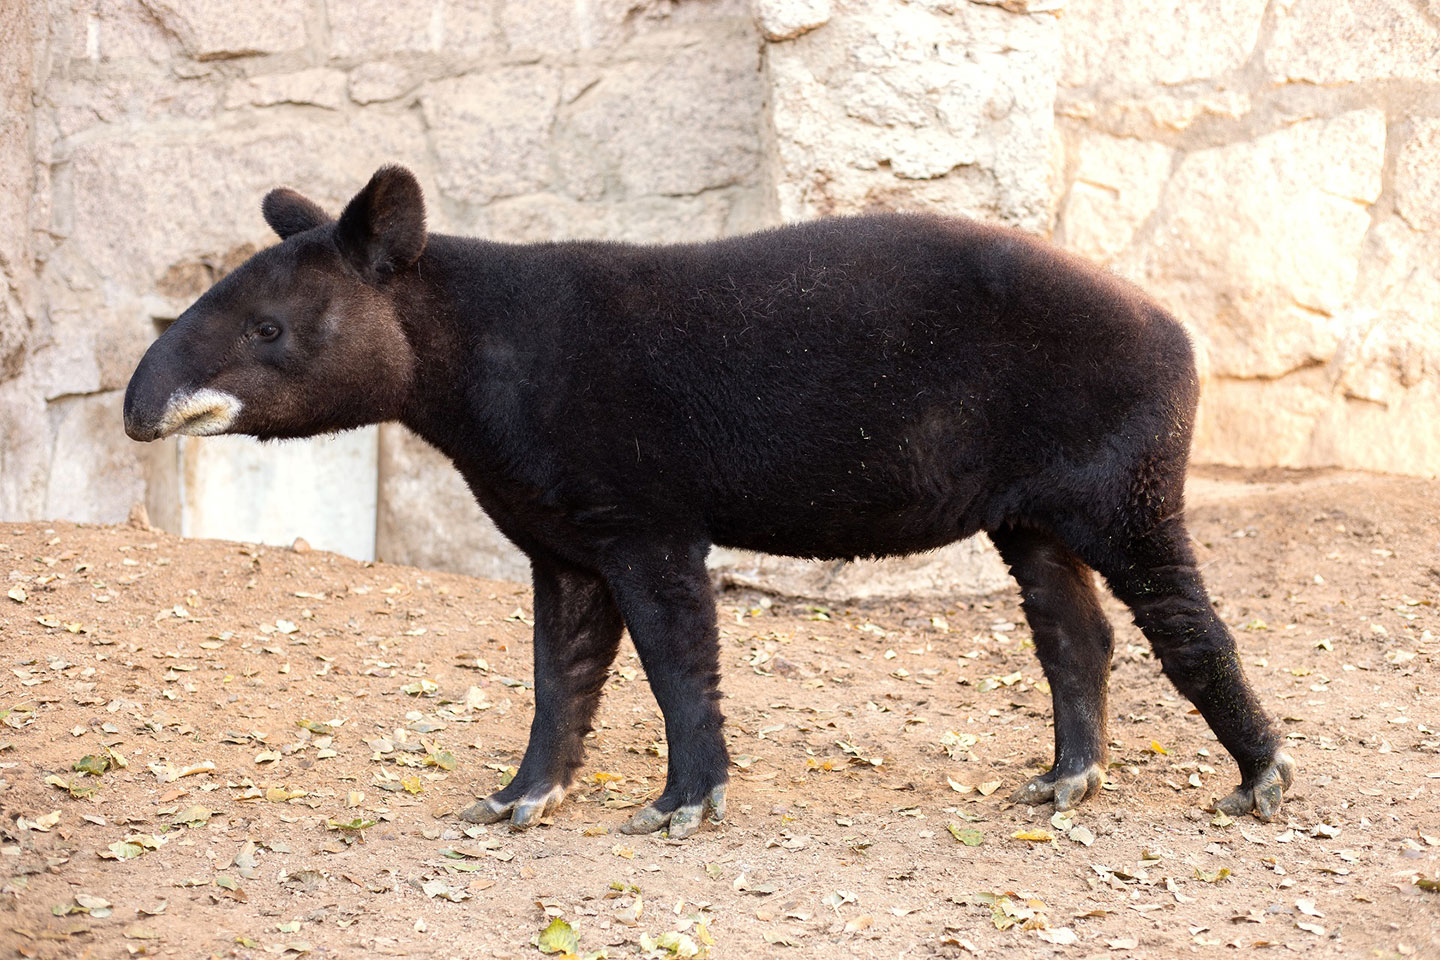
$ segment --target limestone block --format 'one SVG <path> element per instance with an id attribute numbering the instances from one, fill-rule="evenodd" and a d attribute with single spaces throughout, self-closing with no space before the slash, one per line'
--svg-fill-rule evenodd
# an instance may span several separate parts
<path id="1" fill-rule="evenodd" d="M 19 299 L 13 291 L 22 281 L 12 276 L 8 270 L 0 268 L 0 382 L 20 372 L 28 337 L 29 321 Z"/>
<path id="2" fill-rule="evenodd" d="M 29 325 L 22 298 L 32 283 L 33 275 L 30 236 L 30 202 L 34 182 L 31 146 L 35 120 L 31 97 L 34 65 L 33 10 L 26 4 L 0 6 L 0 117 L 4 117 L 5 133 L 0 136 L 0 183 L 7 185 L 0 192 L 0 381 L 19 373 Z"/>
<path id="3" fill-rule="evenodd" d="M 677 36 L 693 38 L 703 37 L 711 25 L 718 23 L 744 24 L 750 21 L 750 0 L 585 0 L 580 7 L 581 46 L 586 47 L 615 47 L 637 39 L 658 46 Z M 525 0 L 509 0 L 513 4 Z"/>
<path id="4" fill-rule="evenodd" d="M 222 0 L 141 0 L 158 21 L 179 39 L 188 55 L 198 60 L 222 59 L 299 49 L 307 43 L 305 6 L 284 0 L 250 0 L 239 4 Z"/>
<path id="5" fill-rule="evenodd" d="M 1268 0 L 1151 0 L 1142 4 L 1129 0 L 1069 0 L 1063 19 L 1063 66 L 1060 82 L 1071 87 L 1097 87 L 1120 90 L 1155 84 L 1173 85 L 1222 75 L 1245 65 L 1255 47 Z"/>
<path id="6" fill-rule="evenodd" d="M 1077 159 L 1073 180 L 1061 214 L 1057 239 L 1068 248 L 1098 263 L 1106 263 L 1130 244 L 1135 232 L 1157 207 L 1173 161 L 1174 150 L 1164 145 L 1088 132 L 1080 138 L 1076 148 Z"/>
<path id="7" fill-rule="evenodd" d="M 755 0 L 754 12 L 757 25 L 765 39 L 773 42 L 793 39 L 828 22 L 832 14 L 831 0 Z"/>
<path id="8" fill-rule="evenodd" d="M 1396 205 L 1399 212 L 1412 227 L 1421 230 L 1440 230 L 1440 118 L 1414 118 L 1410 135 L 1404 139 L 1397 156 L 1394 185 Z"/>
<path id="9" fill-rule="evenodd" d="M 682 195 L 755 180 L 759 169 L 762 91 L 758 55 L 748 28 L 719 31 L 710 43 L 653 61 L 643 60 L 614 65 L 593 86 L 563 111 L 556 144 L 557 163 L 568 193 L 578 199 L 593 199 L 617 189 L 621 196 Z"/>
<path id="10" fill-rule="evenodd" d="M 501 44 L 495 21 L 497 0 L 421 0 L 415 3 L 396 4 L 387 0 L 326 0 L 331 56 L 348 59 L 400 54 L 433 53 L 467 60 L 500 52 Z"/>
<path id="11" fill-rule="evenodd" d="M 47 86 L 47 98 L 55 107 L 46 119 L 53 123 L 59 136 L 68 138 L 98 130 L 100 135 L 120 124 L 137 127 L 168 122 L 196 124 L 210 120 L 219 110 L 224 90 L 212 77 L 179 78 L 167 67 L 147 65 L 143 68 L 134 68 L 122 79 L 108 73 L 96 75 L 86 71 L 53 79 Z"/>
<path id="12" fill-rule="evenodd" d="M 499 17 L 506 48 L 513 53 L 539 52 L 551 54 L 576 50 L 582 46 L 581 25 L 586 21 L 584 4 L 571 0 L 506 0 Z"/>
<path id="13" fill-rule="evenodd" d="M 75 311 L 52 313 L 49 328 L 31 350 L 28 365 L 34 384 L 41 396 L 48 400 L 67 395 L 93 393 L 101 390 L 102 378 L 97 340 L 98 331 L 118 324 L 94 323 L 93 317 L 83 317 Z"/>
<path id="14" fill-rule="evenodd" d="M 245 244 L 268 245 L 276 241 L 258 214 L 263 193 L 278 185 L 292 185 L 338 214 L 345 201 L 385 162 L 404 162 L 425 179 L 429 155 L 419 122 L 412 115 L 318 115 L 297 123 L 282 115 L 265 112 L 232 129 L 165 129 L 84 141 L 70 152 L 67 186 L 71 207 L 66 239 L 50 257 L 55 279 L 73 288 L 149 291 L 173 265 L 217 257 Z"/>
<path id="15" fill-rule="evenodd" d="M 337 434 L 301 440 L 262 444 L 248 437 L 181 437 L 174 448 L 181 481 L 178 485 L 180 532 L 189 537 L 235 540 L 287 545 L 302 537 L 314 547 L 363 560 L 374 560 L 377 505 L 378 428 L 372 426 Z"/>
<path id="16" fill-rule="evenodd" d="M 1388 402 L 1378 403 L 1348 389 L 1336 392 L 1328 369 L 1315 367 L 1278 380 L 1228 380 L 1209 383 L 1204 395 L 1193 454 L 1199 460 L 1240 466 L 1337 467 L 1433 476 L 1440 474 L 1440 367 L 1430 366 L 1429 375 Z M 1378 338 L 1384 349 L 1401 345 L 1409 333 L 1391 329 Z"/>
<path id="17" fill-rule="evenodd" d="M 503 39 L 497 26 L 497 7 L 500 0 L 440 0 L 440 51 L 448 55 L 470 60 L 493 57 L 503 51 Z"/>
<path id="18" fill-rule="evenodd" d="M 1376 80 L 1411 80 L 1435 82 L 1440 79 L 1440 31 L 1436 25 L 1436 12 L 1433 6 L 1428 17 L 1407 0 L 1278 0 L 1275 31 L 1265 55 L 1265 66 L 1272 80 L 1337 84 Z"/>
<path id="19" fill-rule="evenodd" d="M 1076 95 L 1074 91 L 1061 89 L 1056 106 L 1057 115 L 1086 121 L 1115 135 L 1145 139 L 1186 131 L 1200 121 L 1213 118 L 1231 120 L 1243 117 L 1252 110 L 1252 98 L 1246 91 L 1225 89 L 1183 93 L 1155 92 L 1136 97 L 1110 96 L 1099 98 Z"/>
<path id="20" fill-rule="evenodd" d="M 988 594 L 1009 587 L 1013 582 L 998 554 L 985 537 L 977 537 L 925 554 L 879 560 L 817 562 L 727 549 L 713 549 L 708 563 L 723 585 L 758 589 L 783 595 L 836 602 L 904 598 L 950 598 Z"/>
<path id="21" fill-rule="evenodd" d="M 586 202 L 546 193 L 499 200 L 487 208 L 475 230 L 491 239 L 509 242 L 541 242 L 574 239 L 612 240 L 649 243 L 674 243 L 697 242 L 757 230 L 774 222 L 762 208 L 759 187 L 710 191 L 695 196 L 677 197 L 650 196 L 616 201 Z"/>
<path id="22" fill-rule="evenodd" d="M 1250 141 L 1195 151 L 1185 156 L 1167 184 L 1146 239 L 1117 258 L 1116 265 L 1194 326 L 1215 375 L 1235 377 L 1274 377 L 1332 357 L 1344 327 L 1344 314 L 1354 301 L 1364 238 L 1370 223 L 1369 206 L 1379 197 L 1386 139 L 1385 115 L 1378 109 L 1362 109 L 1327 119 L 1300 122 Z"/>
<path id="23" fill-rule="evenodd" d="M 385 561 L 457 572 L 494 579 L 529 582 L 529 560 L 500 533 L 480 509 L 455 467 L 441 454 L 398 423 L 380 427 L 379 468 L 379 505 L 377 528 L 377 557 Z"/>
<path id="24" fill-rule="evenodd" d="M 399 65 L 383 61 L 362 63 L 349 73 L 348 90 L 351 99 L 360 104 L 368 104 L 396 99 L 410 90 L 413 84 L 410 72 Z"/>
<path id="25" fill-rule="evenodd" d="M 47 478 L 52 467 L 51 454 L 53 440 L 45 402 L 24 372 L 11 380 L 0 378 L 0 465 L 0 520 L 22 520 L 45 516 Z"/>
<path id="26" fill-rule="evenodd" d="M 259 75 L 240 79 L 231 83 L 226 92 L 225 107 L 234 109 L 248 105 L 261 107 L 287 103 L 318 106 L 330 109 L 338 109 L 345 103 L 347 78 L 342 71 L 324 68 L 313 68 L 292 73 Z"/>
<path id="27" fill-rule="evenodd" d="M 50 4 L 47 13 L 56 53 L 63 58 L 106 63 L 120 61 L 147 60 L 156 63 L 164 62 L 181 49 L 181 43 L 174 30 L 143 0 L 108 0 L 89 4 Z M 44 5 L 36 3 L 5 4 L 40 10 Z"/>
<path id="28" fill-rule="evenodd" d="M 1402 218 L 1391 216 L 1372 227 L 1355 306 L 1336 318 L 1342 332 L 1329 363 L 1306 367 L 1278 379 L 1217 378 L 1205 386 L 1196 438 L 1195 452 L 1198 459 L 1245 466 L 1279 465 L 1298 467 L 1334 466 L 1421 475 L 1440 475 L 1440 323 L 1436 322 L 1436 303 L 1440 303 L 1440 235 L 1413 230 Z"/>
<path id="29" fill-rule="evenodd" d="M 439 164 L 438 185 L 449 197 L 460 202 L 482 204 L 499 197 L 517 195 L 543 189 L 551 182 L 549 142 L 558 100 L 559 78 L 557 71 L 543 66 L 519 66 L 433 82 L 424 87 L 420 100 Z"/>
<path id="30" fill-rule="evenodd" d="M 786 219 L 888 207 L 936 207 L 944 211 L 996 217 L 1040 231 L 1049 226 L 1051 197 L 1049 177 L 1058 27 L 1054 18 L 1017 16 L 998 8 L 967 3 L 936 10 L 869 0 L 840 6 L 825 28 L 765 49 L 780 214 Z"/>
<path id="31" fill-rule="evenodd" d="M 55 432 L 46 487 L 43 517 L 68 520 L 112 523 L 124 520 L 132 504 L 145 498 L 145 476 L 132 450 L 134 444 L 124 435 L 122 414 L 123 392 L 117 391 L 65 398 L 48 404 L 47 412 L 55 419 Z"/>

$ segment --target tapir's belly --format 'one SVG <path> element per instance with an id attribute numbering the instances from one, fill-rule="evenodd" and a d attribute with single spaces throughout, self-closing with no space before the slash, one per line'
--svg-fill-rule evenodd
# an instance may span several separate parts
<path id="1" fill-rule="evenodd" d="M 709 519 L 711 539 L 718 545 L 807 558 L 828 559 L 902 555 L 934 549 L 977 532 L 984 524 L 983 476 L 953 474 L 942 484 L 919 482 L 915 476 L 891 476 L 870 484 L 855 480 L 848 484 L 821 475 L 809 483 L 779 483 L 712 508 Z"/>

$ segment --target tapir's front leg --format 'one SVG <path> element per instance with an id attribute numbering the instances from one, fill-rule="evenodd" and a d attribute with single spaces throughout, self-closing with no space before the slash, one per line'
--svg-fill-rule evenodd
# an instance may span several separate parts
<path id="1" fill-rule="evenodd" d="M 589 731 L 609 668 L 616 654 L 623 627 L 620 614 L 604 581 L 593 575 L 546 561 L 532 561 L 535 604 L 534 657 L 535 712 L 525 756 L 513 781 L 498 792 L 471 805 L 459 815 L 468 822 L 493 823 L 509 815 L 513 827 L 526 828 L 559 804 L 583 758 L 583 739 Z"/>
<path id="2" fill-rule="evenodd" d="M 714 599 L 705 563 L 708 544 L 681 544 L 665 549 L 647 544 L 627 551 L 607 567 L 607 579 L 619 605 L 665 721 L 668 750 L 667 782 L 662 795 L 620 828 L 627 833 L 651 833 L 667 825 L 671 838 L 687 837 L 698 830 L 707 812 L 715 823 L 723 819 L 729 760 L 723 736 L 723 717 L 719 708 L 719 646 Z"/>

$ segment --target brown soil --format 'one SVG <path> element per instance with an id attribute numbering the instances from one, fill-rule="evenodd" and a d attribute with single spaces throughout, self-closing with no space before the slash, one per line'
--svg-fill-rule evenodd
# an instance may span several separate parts
<path id="1" fill-rule="evenodd" d="M 642 938 L 726 957 L 1106 956 L 1247 955 L 1258 944 L 1320 957 L 1440 956 L 1440 737 L 1435 695 L 1440 679 L 1440 482 L 1354 475 L 1206 473 L 1192 483 L 1193 532 L 1221 614 L 1237 633 L 1246 667 L 1282 726 L 1301 771 L 1279 820 L 1225 822 L 1204 808 L 1237 781 L 1234 765 L 1168 684 L 1120 608 L 1112 695 L 1110 784 L 1068 824 L 1052 824 L 1050 809 L 1007 805 L 1005 794 L 1045 765 L 1051 746 L 1048 698 L 1013 594 L 976 602 L 829 608 L 727 593 L 720 599 L 732 773 L 728 822 L 685 842 L 607 833 L 663 783 L 663 728 L 628 644 L 614 670 L 582 784 L 549 823 L 522 835 L 503 827 L 465 831 L 452 812 L 497 787 L 524 747 L 531 711 L 527 589 L 310 552 L 183 539 L 130 527 L 0 524 L 0 546 L 12 599 L 0 598 L 0 885 L 0 954 L 47 957 L 356 956 L 541 957 L 534 938 L 557 915 L 575 927 L 582 954 L 643 955 Z M 111 751 L 127 764 L 94 777 L 71 770 L 82 757 Z M 204 761 L 215 770 L 164 780 Z"/>

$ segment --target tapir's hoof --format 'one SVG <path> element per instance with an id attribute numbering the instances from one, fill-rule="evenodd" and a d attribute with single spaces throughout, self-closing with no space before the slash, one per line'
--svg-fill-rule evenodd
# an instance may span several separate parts
<path id="1" fill-rule="evenodd" d="M 461 820 L 477 824 L 493 824 L 509 816 L 512 829 L 526 829 L 557 808 L 563 800 L 565 792 L 563 787 L 555 786 L 543 793 L 523 795 L 513 800 L 501 800 L 499 793 L 477 800 L 458 815 Z"/>
<path id="2" fill-rule="evenodd" d="M 1052 801 L 1057 812 L 1071 809 L 1098 792 L 1103 781 L 1103 772 L 1099 764 L 1095 764 L 1076 773 L 1060 776 L 1053 770 L 1032 779 L 1014 792 L 1009 799 L 1011 803 L 1025 804 L 1033 806 Z"/>
<path id="3" fill-rule="evenodd" d="M 1254 780 L 1250 786 L 1243 784 L 1229 795 L 1213 804 L 1215 809 L 1228 815 L 1237 817 L 1250 813 L 1263 822 L 1271 821 L 1282 805 L 1284 791 L 1293 784 L 1296 763 L 1286 753 L 1276 753 L 1274 760 Z"/>
<path id="4" fill-rule="evenodd" d="M 661 810 L 657 803 L 644 807 L 619 829 L 626 834 L 646 834 L 655 832 L 668 824 L 668 836 L 673 839 L 687 838 L 697 832 L 708 811 L 710 823 L 719 823 L 724 820 L 726 784 L 719 784 L 699 803 L 681 805 L 668 812 Z"/>

